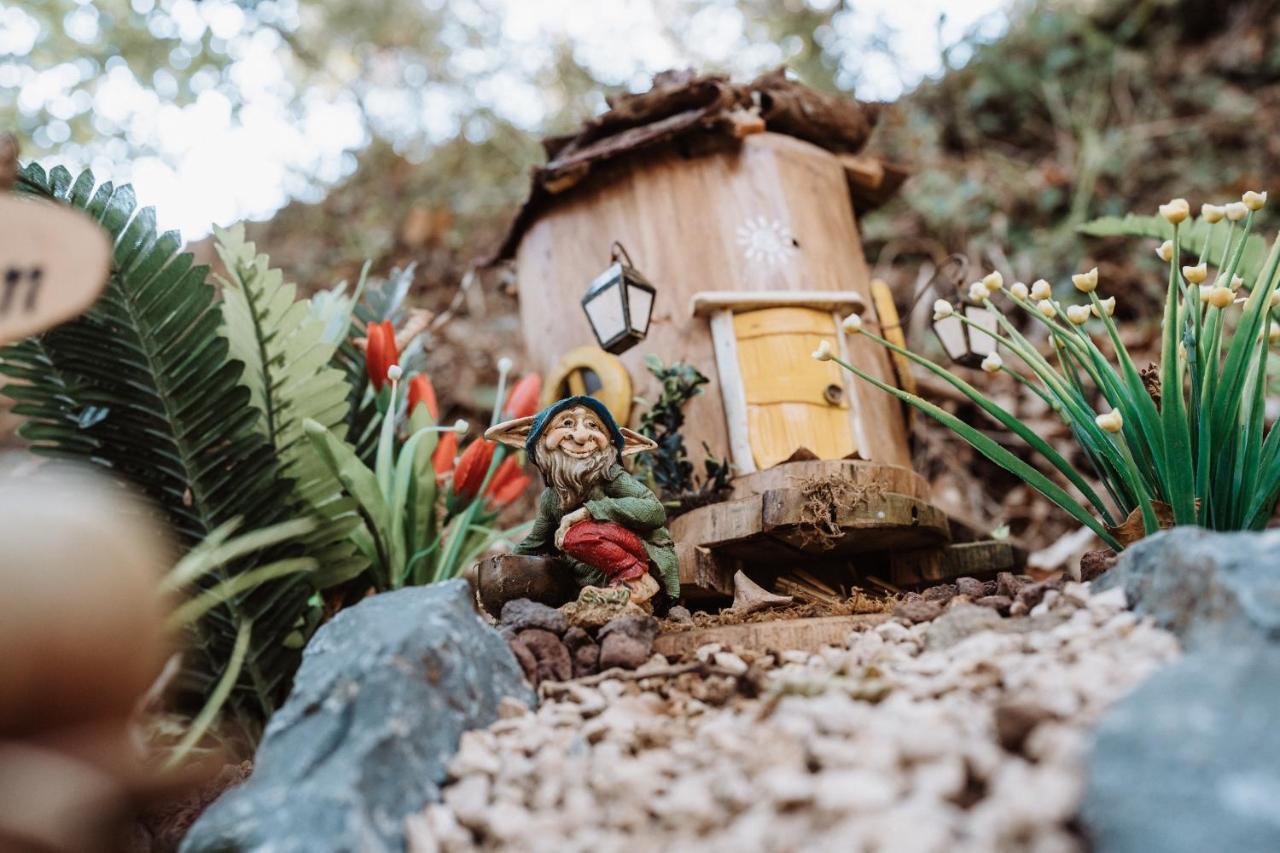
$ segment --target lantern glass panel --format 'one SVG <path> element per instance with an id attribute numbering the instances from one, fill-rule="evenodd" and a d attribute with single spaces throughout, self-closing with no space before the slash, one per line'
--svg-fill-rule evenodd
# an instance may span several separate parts
<path id="1" fill-rule="evenodd" d="M 968 348 L 974 357 L 983 358 L 996 351 L 998 343 L 994 335 L 997 330 L 997 319 L 994 312 L 977 306 L 966 306 L 964 310 L 966 317 L 972 325 L 967 326 L 969 343 Z"/>
<path id="2" fill-rule="evenodd" d="M 629 282 L 627 288 L 628 293 L 630 321 L 631 330 L 642 337 L 646 335 L 650 321 L 654 298 L 654 292 L 648 288 Z"/>
<path id="3" fill-rule="evenodd" d="M 949 358 L 953 361 L 961 361 L 967 353 L 965 329 L 960 319 L 952 315 L 938 320 L 933 323 L 933 328 Z"/>
<path id="4" fill-rule="evenodd" d="M 618 265 L 614 265 L 593 282 L 584 301 L 583 306 L 593 330 L 599 342 L 605 347 L 611 342 L 628 331 L 623 296 L 621 270 Z"/>

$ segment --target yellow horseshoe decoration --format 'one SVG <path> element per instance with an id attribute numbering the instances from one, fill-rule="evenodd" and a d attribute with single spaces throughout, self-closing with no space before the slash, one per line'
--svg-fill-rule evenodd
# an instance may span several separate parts
<path id="1" fill-rule="evenodd" d="M 562 397 L 589 394 L 602 402 L 621 426 L 628 423 L 632 401 L 632 382 L 627 369 L 617 357 L 595 346 L 582 346 L 567 352 L 560 360 L 544 386 L 541 403 L 544 408 Z M 585 371 L 591 371 L 598 377 L 601 385 L 599 389 L 587 391 Z"/>

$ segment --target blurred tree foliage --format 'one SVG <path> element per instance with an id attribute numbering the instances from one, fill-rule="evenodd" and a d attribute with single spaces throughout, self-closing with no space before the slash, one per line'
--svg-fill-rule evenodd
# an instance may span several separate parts
<path id="1" fill-rule="evenodd" d="M 1038 0 L 1016 6 L 1008 33 L 997 41 L 966 46 L 972 56 L 937 80 L 921 86 L 888 113 L 876 140 L 876 148 L 916 169 L 900 198 L 866 223 L 871 250 L 889 264 L 959 251 L 988 268 L 998 266 L 1028 281 L 1041 276 L 1060 282 L 1081 263 L 1082 249 L 1114 267 L 1103 272 L 1135 283 L 1155 266 L 1130 266 L 1134 251 L 1109 252 L 1113 244 L 1082 243 L 1074 228 L 1092 217 L 1150 210 L 1173 195 L 1185 195 L 1195 204 L 1236 199 L 1244 188 L 1280 190 L 1280 142 L 1268 131 L 1280 116 L 1280 4 L 1271 0 L 1098 0 L 1088 3 Z"/>

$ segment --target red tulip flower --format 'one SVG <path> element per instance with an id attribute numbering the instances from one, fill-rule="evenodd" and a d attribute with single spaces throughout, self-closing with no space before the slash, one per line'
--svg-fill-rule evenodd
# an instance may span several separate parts
<path id="1" fill-rule="evenodd" d="M 392 365 L 398 363 L 399 354 L 396 346 L 394 328 L 389 320 L 381 323 L 369 323 L 366 330 L 366 367 L 368 375 L 376 391 L 380 391 L 387 381 L 387 372 Z"/>
<path id="2" fill-rule="evenodd" d="M 537 411 L 542 382 L 539 374 L 534 373 L 523 376 L 512 388 L 507 399 L 503 410 L 508 417 L 513 419 L 530 416 Z"/>
<path id="3" fill-rule="evenodd" d="M 437 476 L 442 476 L 453 469 L 458 447 L 458 440 L 457 433 L 451 431 L 443 433 L 432 456 L 432 463 Z"/>
<path id="4" fill-rule="evenodd" d="M 531 482 L 531 477 L 521 474 L 505 482 L 500 489 L 490 491 L 487 504 L 490 509 L 499 509 L 512 503 L 527 489 Z"/>
<path id="5" fill-rule="evenodd" d="M 439 423 L 439 407 L 434 387 L 428 377 L 424 374 L 417 374 L 410 379 L 408 385 L 408 410 L 411 415 L 419 403 L 425 403 L 428 411 L 433 421 Z"/>
<path id="6" fill-rule="evenodd" d="M 490 508 L 502 507 L 514 501 L 524 490 L 530 481 L 529 477 L 524 475 L 516 454 L 506 458 L 495 472 L 485 492 Z"/>
<path id="7" fill-rule="evenodd" d="M 484 481 L 498 444 L 482 439 L 477 439 L 463 451 L 454 470 L 453 493 L 463 500 L 470 500 L 477 496 Z"/>

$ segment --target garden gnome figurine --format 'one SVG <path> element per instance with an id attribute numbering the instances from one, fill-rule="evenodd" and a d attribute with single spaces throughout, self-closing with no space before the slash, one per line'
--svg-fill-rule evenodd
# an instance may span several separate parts
<path id="1" fill-rule="evenodd" d="M 560 557 L 568 563 L 581 587 L 626 587 L 632 603 L 644 604 L 662 588 L 674 599 L 679 595 L 678 565 L 672 540 L 667 529 L 665 509 L 653 492 L 624 470 L 620 458 L 657 448 L 656 442 L 617 424 L 606 407 L 593 397 L 577 396 L 560 400 L 536 415 L 501 423 L 487 430 L 485 437 L 525 451 L 542 474 L 546 487 L 539 501 L 538 512 L 529 536 L 517 547 L 516 554 Z"/>

